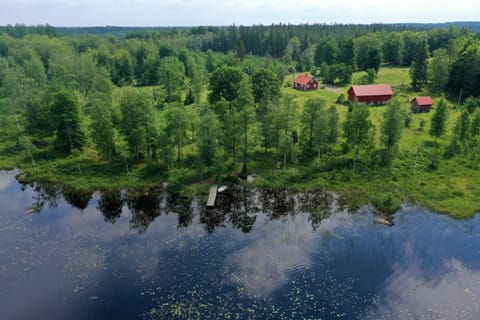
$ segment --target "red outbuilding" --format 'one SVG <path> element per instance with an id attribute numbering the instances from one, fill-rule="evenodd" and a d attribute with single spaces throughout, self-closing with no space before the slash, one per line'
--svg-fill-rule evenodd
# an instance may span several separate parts
<path id="1" fill-rule="evenodd" d="M 383 104 L 387 102 L 392 98 L 393 94 L 392 88 L 386 84 L 381 84 L 377 85 L 356 85 L 351 87 L 348 91 L 348 98 L 351 103 L 356 99 L 360 102 L 369 104 L 373 105 Z"/>
<path id="2" fill-rule="evenodd" d="M 293 85 L 295 89 L 302 90 L 314 90 L 318 89 L 318 81 L 314 78 L 307 74 L 303 74 L 305 75 L 300 75 L 295 78 L 294 81 Z"/>
<path id="3" fill-rule="evenodd" d="M 432 97 L 428 96 L 421 96 L 414 98 L 411 102 L 411 106 L 412 112 L 429 112 L 432 107 L 433 103 Z"/>

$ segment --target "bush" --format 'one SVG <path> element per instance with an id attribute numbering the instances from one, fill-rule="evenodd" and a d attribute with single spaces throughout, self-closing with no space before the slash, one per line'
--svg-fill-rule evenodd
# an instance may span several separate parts
<path id="1" fill-rule="evenodd" d="M 337 104 L 341 104 L 343 105 L 347 103 L 348 103 L 348 99 L 347 99 L 345 94 L 343 93 L 341 93 L 337 98 L 336 102 Z"/>
<path id="2" fill-rule="evenodd" d="M 375 208 L 376 211 L 380 213 L 387 214 L 393 214 L 399 210 L 401 205 L 400 201 L 397 196 L 396 196 L 390 192 L 378 194 L 372 199 L 372 203 Z"/>

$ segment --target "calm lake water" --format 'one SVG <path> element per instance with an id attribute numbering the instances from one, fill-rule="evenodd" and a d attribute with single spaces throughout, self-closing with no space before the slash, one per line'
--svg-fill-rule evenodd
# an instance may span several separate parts
<path id="1" fill-rule="evenodd" d="M 16 181 L 13 172 L 0 172 L 0 319 L 321 319 L 480 319 L 480 218 L 458 221 L 414 207 L 405 207 L 395 215 L 395 227 L 389 227 L 372 223 L 374 217 L 367 207 L 352 214 L 342 208 L 342 204 L 330 193 L 299 194 L 230 188 L 217 196 L 218 209 L 204 210 L 205 199 L 189 199 L 168 195 L 160 189 L 128 190 L 121 192 L 78 193 L 52 185 L 23 186 Z M 28 208 L 36 211 L 27 215 Z"/>

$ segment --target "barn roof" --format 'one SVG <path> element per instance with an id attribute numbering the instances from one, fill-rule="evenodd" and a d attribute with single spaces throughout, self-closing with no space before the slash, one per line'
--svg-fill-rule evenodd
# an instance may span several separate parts
<path id="1" fill-rule="evenodd" d="M 351 87 L 349 91 L 352 89 L 356 97 L 367 96 L 374 96 L 389 95 L 393 95 L 393 93 L 392 89 L 390 85 L 384 84 L 381 84 L 377 85 L 356 85 Z"/>
<path id="2" fill-rule="evenodd" d="M 415 98 L 410 102 L 414 102 L 416 100 L 418 105 L 420 106 L 424 106 L 433 105 L 433 101 L 431 97 L 429 96 L 420 96 Z"/>
<path id="3" fill-rule="evenodd" d="M 313 77 L 307 74 L 297 76 L 294 80 L 294 83 L 305 84 L 307 84 Z"/>

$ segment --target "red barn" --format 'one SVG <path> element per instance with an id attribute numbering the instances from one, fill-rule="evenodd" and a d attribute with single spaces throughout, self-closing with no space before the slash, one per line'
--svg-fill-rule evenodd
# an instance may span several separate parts
<path id="1" fill-rule="evenodd" d="M 360 102 L 369 104 L 373 105 L 383 104 L 387 102 L 392 98 L 393 94 L 392 88 L 386 84 L 381 84 L 377 85 L 356 85 L 351 87 L 348 91 L 348 98 L 351 103 L 356 99 Z"/>
<path id="2" fill-rule="evenodd" d="M 433 103 L 433 101 L 430 96 L 421 96 L 414 98 L 411 102 L 411 106 L 412 112 L 429 112 L 432 107 Z"/>
<path id="3" fill-rule="evenodd" d="M 303 75 L 300 75 L 295 78 L 294 81 L 293 85 L 295 89 L 302 90 L 314 90 L 318 89 L 318 81 L 311 76 L 307 74 Z"/>

